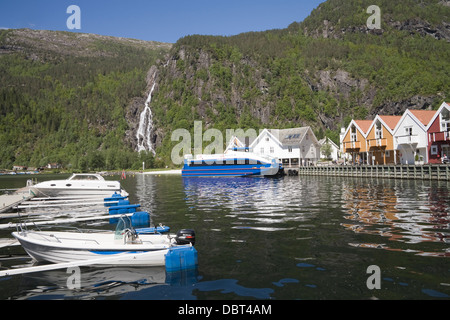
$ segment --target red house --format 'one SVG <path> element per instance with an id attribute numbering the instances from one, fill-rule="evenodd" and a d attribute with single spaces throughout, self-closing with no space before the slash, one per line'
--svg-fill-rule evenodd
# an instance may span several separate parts
<path id="1" fill-rule="evenodd" d="M 429 163 L 435 163 L 433 164 L 442 163 L 442 157 L 450 157 L 450 104 L 445 102 L 440 106 L 440 107 L 432 119 L 427 127 L 428 143 L 428 155 Z"/>

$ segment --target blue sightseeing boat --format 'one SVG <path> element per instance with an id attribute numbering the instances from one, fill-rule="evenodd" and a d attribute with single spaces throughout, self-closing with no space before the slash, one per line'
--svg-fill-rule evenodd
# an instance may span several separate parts
<path id="1" fill-rule="evenodd" d="M 232 177 L 243 176 L 272 176 L 277 175 L 283 172 L 283 169 L 277 158 L 259 155 L 247 152 L 234 152 L 217 155 L 198 155 L 195 159 L 190 155 L 186 156 L 182 172 L 182 177 L 211 177 L 228 176 Z"/>

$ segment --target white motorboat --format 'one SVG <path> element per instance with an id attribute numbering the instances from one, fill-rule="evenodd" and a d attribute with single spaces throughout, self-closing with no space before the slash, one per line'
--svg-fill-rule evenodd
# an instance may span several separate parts
<path id="1" fill-rule="evenodd" d="M 24 249 L 34 260 L 41 262 L 62 263 L 92 261 L 91 265 L 130 266 L 165 266 L 168 270 L 177 268 L 177 264 L 183 259 L 184 269 L 197 266 L 197 252 L 193 246 L 195 242 L 195 232 L 191 230 L 180 230 L 177 235 L 159 234 L 137 234 L 130 224 L 129 219 L 121 218 L 116 231 L 76 232 L 34 231 L 24 230 L 13 232 L 13 236 L 18 240 Z"/>
<path id="2" fill-rule="evenodd" d="M 108 181 L 98 174 L 89 174 L 86 173 L 82 174 L 74 174 L 66 180 L 52 180 L 39 183 L 31 187 L 31 190 L 37 194 L 47 197 L 76 196 L 110 196 L 115 193 L 118 193 L 124 195 L 128 194 L 122 189 L 119 181 Z"/>

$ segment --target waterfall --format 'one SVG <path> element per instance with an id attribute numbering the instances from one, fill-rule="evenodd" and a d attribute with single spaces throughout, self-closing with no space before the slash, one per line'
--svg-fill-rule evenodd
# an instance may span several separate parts
<path id="1" fill-rule="evenodd" d="M 147 99 L 145 103 L 145 107 L 143 111 L 140 116 L 139 128 L 136 135 L 137 141 L 137 152 L 146 151 L 151 151 L 155 156 L 155 151 L 154 151 L 151 140 L 151 134 L 153 127 L 153 115 L 151 110 L 150 105 L 152 99 L 152 95 L 156 84 L 156 80 L 151 89 Z"/>

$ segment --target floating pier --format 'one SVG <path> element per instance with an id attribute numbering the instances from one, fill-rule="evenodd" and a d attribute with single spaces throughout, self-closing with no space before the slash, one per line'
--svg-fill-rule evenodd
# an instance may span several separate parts
<path id="1" fill-rule="evenodd" d="M 0 195 L 0 213 L 8 212 L 9 211 L 13 209 L 22 203 L 29 200 L 33 198 L 34 196 L 30 191 L 29 187 L 24 187 L 26 188 L 18 189 L 14 194 L 10 194 Z"/>
<path id="2" fill-rule="evenodd" d="M 355 177 L 372 177 L 383 178 L 406 179 L 429 180 L 435 180 L 450 181 L 450 165 L 435 165 L 431 164 L 429 165 L 359 165 L 351 166 L 347 165 L 335 166 L 315 166 L 305 167 L 289 168 L 292 174 L 290 175 L 313 175 L 332 176 Z"/>

